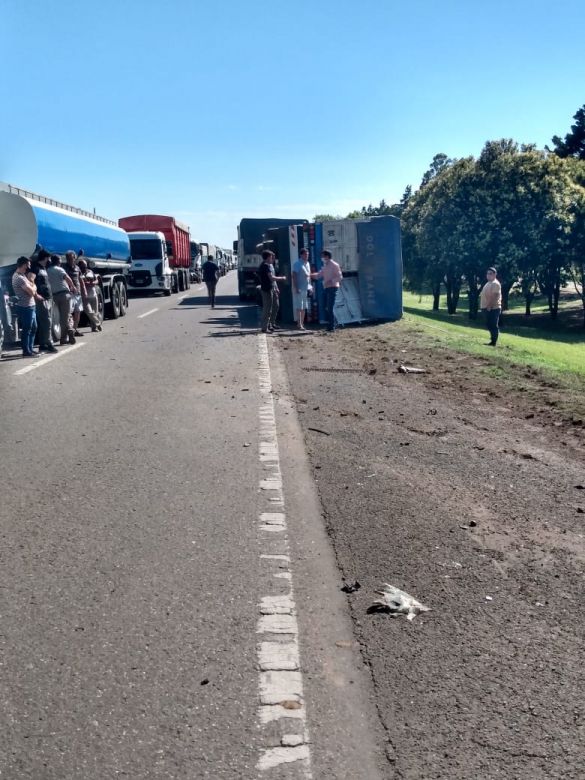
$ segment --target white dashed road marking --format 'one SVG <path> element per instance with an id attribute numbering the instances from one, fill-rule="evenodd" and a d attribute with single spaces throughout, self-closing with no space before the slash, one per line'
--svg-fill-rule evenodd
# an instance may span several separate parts
<path id="1" fill-rule="evenodd" d="M 267 339 L 260 333 L 258 346 L 260 405 L 260 432 L 259 459 L 262 471 L 259 486 L 261 509 L 258 520 L 258 526 L 261 543 L 261 575 L 269 590 L 260 600 L 258 610 L 257 633 L 261 636 L 257 649 L 257 661 L 260 674 L 260 702 L 258 715 L 261 728 L 266 729 L 265 742 L 257 766 L 262 778 L 278 778 L 280 768 L 287 763 L 296 777 L 312 780 L 311 761 L 298 636 L 298 626 L 294 596 L 281 471 Z M 275 728 L 279 744 L 275 744 Z"/>
<path id="2" fill-rule="evenodd" d="M 137 320 L 138 319 L 144 318 L 158 311 L 159 310 L 158 306 L 157 308 L 152 309 L 142 314 L 137 316 Z"/>
<path id="3" fill-rule="evenodd" d="M 15 376 L 26 374 L 71 352 L 81 347 L 85 346 L 87 342 L 80 342 L 65 348 L 61 348 L 58 353 L 53 354 L 41 359 L 30 359 L 35 361 L 31 362 L 23 368 L 15 372 Z"/>

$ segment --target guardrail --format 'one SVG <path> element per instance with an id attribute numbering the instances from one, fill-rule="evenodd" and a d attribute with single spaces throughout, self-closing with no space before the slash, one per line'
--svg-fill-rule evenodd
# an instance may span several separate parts
<path id="1" fill-rule="evenodd" d="M 116 222 L 100 216 L 88 211 L 60 202 L 46 196 L 41 195 L 7 183 L 0 183 L 0 189 L 25 197 L 81 215 L 91 218 L 102 223 L 117 226 Z"/>

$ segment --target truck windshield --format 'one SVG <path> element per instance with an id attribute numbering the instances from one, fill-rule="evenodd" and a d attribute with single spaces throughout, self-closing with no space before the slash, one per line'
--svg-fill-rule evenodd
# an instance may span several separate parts
<path id="1" fill-rule="evenodd" d="M 131 256 L 133 260 L 156 259 L 162 259 L 162 252 L 161 241 L 154 239 L 131 239 Z"/>

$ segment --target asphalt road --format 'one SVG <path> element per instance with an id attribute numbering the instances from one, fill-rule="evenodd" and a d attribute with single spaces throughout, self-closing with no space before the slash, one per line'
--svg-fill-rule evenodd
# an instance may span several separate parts
<path id="1" fill-rule="evenodd" d="M 376 778 L 383 761 L 382 740 L 366 674 L 362 671 L 331 550 L 324 529 L 293 407 L 287 404 L 286 378 L 277 362 L 274 368 L 279 389 L 277 413 L 294 587 L 296 594 L 310 761 L 294 761 L 261 772 L 258 758 L 281 744 L 282 729 L 259 723 L 258 605 L 270 586 L 262 566 L 263 537 L 256 522 L 261 506 L 258 418 L 260 401 L 256 309 L 237 302 L 235 273 L 219 281 L 217 309 L 210 311 L 200 286 L 173 298 L 133 299 L 126 317 L 105 323 L 102 334 L 87 333 L 73 349 L 62 349 L 56 360 L 3 360 L 0 364 L 0 777 L 56 780 L 106 778 Z M 292 719 L 283 726 L 289 733 L 296 726 Z"/>

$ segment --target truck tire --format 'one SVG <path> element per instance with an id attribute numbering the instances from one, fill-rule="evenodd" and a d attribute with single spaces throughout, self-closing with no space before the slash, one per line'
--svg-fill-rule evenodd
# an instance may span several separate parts
<path id="1" fill-rule="evenodd" d="M 118 283 L 113 283 L 110 294 L 111 299 L 106 308 L 107 313 L 110 318 L 115 319 L 119 318 L 120 314 L 120 291 Z"/>
<path id="2" fill-rule="evenodd" d="M 164 296 L 166 297 L 170 297 L 171 295 L 171 289 L 165 289 L 164 292 Z"/>
<path id="3" fill-rule="evenodd" d="M 100 286 L 96 288 L 97 304 L 97 311 L 99 315 L 101 321 L 103 322 L 105 315 L 105 309 L 103 292 Z"/>
<path id="4" fill-rule="evenodd" d="M 52 322 L 51 335 L 54 342 L 59 343 L 61 339 L 61 330 L 60 315 L 59 310 L 56 305 L 54 301 L 52 303 Z"/>
<path id="5" fill-rule="evenodd" d="M 178 292 L 178 277 L 174 274 L 171 280 L 171 290 L 172 294 L 174 294 Z"/>
<path id="6" fill-rule="evenodd" d="M 126 287 L 123 282 L 119 282 L 120 298 L 120 317 L 125 316 L 128 306 L 128 300 Z"/>

